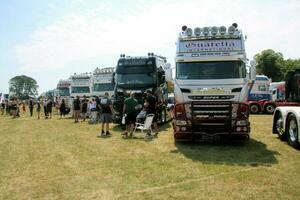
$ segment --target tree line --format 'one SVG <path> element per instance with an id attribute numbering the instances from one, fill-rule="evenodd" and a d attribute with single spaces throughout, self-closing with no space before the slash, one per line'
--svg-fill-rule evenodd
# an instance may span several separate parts
<path id="1" fill-rule="evenodd" d="M 300 59 L 284 59 L 283 54 L 279 52 L 275 52 L 275 51 L 271 49 L 267 49 L 255 55 L 254 58 L 256 60 L 257 66 L 256 65 L 257 70 L 257 74 L 262 74 L 267 76 L 272 79 L 273 82 L 283 81 L 285 77 L 288 72 L 295 69 L 300 69 Z"/>

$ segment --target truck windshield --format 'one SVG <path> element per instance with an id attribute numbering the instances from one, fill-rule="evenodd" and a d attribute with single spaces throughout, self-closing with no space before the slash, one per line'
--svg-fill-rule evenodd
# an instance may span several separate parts
<path id="1" fill-rule="evenodd" d="M 62 96 L 70 96 L 70 93 L 69 88 L 59 88 L 59 95 Z"/>
<path id="2" fill-rule="evenodd" d="M 93 84 L 93 91 L 99 91 L 97 92 L 108 91 L 113 91 L 114 89 L 114 84 L 110 83 L 101 83 L 97 84 Z"/>
<path id="3" fill-rule="evenodd" d="M 182 62 L 176 63 L 176 78 L 184 80 L 189 79 L 222 79 L 241 78 L 245 78 L 246 76 L 246 67 L 244 62 L 240 61 L 210 61 L 208 62 Z"/>
<path id="4" fill-rule="evenodd" d="M 79 86 L 81 87 L 78 86 L 76 87 L 72 87 L 72 93 L 89 93 L 90 92 L 90 88 L 87 86 Z"/>
<path id="5" fill-rule="evenodd" d="M 147 85 L 151 85 L 156 84 L 155 79 L 156 81 L 156 74 L 154 73 L 148 73 L 146 74 L 117 74 L 117 84 L 120 85 L 129 85 L 136 84 Z"/>

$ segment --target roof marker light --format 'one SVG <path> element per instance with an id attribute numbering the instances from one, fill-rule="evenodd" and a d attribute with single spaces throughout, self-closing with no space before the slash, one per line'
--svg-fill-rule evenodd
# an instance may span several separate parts
<path id="1" fill-rule="evenodd" d="M 197 26 L 194 30 L 194 34 L 197 36 L 199 36 L 201 33 L 201 29 L 198 27 Z"/>
<path id="2" fill-rule="evenodd" d="M 223 35 L 226 33 L 226 27 L 225 26 L 221 26 L 219 29 L 220 34 Z"/>
<path id="3" fill-rule="evenodd" d="M 213 36 L 214 35 L 215 36 L 218 32 L 218 27 L 214 26 L 211 28 L 211 32 Z"/>
<path id="4" fill-rule="evenodd" d="M 202 31 L 205 36 L 207 36 L 209 33 L 209 28 L 208 27 L 204 27 Z"/>
<path id="5" fill-rule="evenodd" d="M 235 31 L 236 28 L 234 26 L 230 26 L 228 29 L 228 33 L 231 35 L 233 35 Z"/>
<path id="6" fill-rule="evenodd" d="M 191 28 L 187 28 L 186 31 L 185 31 L 187 36 L 191 36 L 193 34 L 193 30 Z"/>

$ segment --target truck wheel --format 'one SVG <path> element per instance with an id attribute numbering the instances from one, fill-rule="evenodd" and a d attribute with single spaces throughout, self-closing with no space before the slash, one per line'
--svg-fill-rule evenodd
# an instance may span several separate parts
<path id="1" fill-rule="evenodd" d="M 275 107 L 277 107 L 273 104 L 267 104 L 265 107 L 265 113 L 269 114 L 273 114 L 275 110 Z"/>
<path id="2" fill-rule="evenodd" d="M 251 104 L 250 107 L 250 112 L 253 114 L 258 114 L 260 110 L 258 105 L 256 104 Z"/>
<path id="3" fill-rule="evenodd" d="M 288 117 L 287 124 L 287 131 L 288 133 L 287 138 L 289 145 L 290 145 L 296 149 L 300 149 L 300 145 L 298 140 L 299 136 L 298 129 L 298 123 L 296 118 L 294 114 L 292 114 Z"/>
<path id="4" fill-rule="evenodd" d="M 284 131 L 283 124 L 283 119 L 281 113 L 279 113 L 276 118 L 275 120 L 277 121 L 275 121 L 276 125 L 276 129 L 278 136 L 281 141 L 285 141 L 286 139 L 286 132 Z"/>

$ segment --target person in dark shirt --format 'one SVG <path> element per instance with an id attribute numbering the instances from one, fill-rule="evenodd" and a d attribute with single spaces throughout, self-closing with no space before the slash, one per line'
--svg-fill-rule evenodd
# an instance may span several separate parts
<path id="1" fill-rule="evenodd" d="M 109 96 L 108 92 L 105 92 L 105 96 L 100 100 L 101 112 L 101 119 L 102 125 L 101 136 L 103 136 L 105 132 L 107 136 L 110 136 L 112 134 L 109 131 L 109 124 L 112 123 L 112 113 L 113 111 L 112 102 L 109 98 Z M 104 130 L 104 125 L 106 128 L 106 133 Z"/>
<path id="2" fill-rule="evenodd" d="M 145 101 L 145 105 L 148 111 L 147 115 L 148 114 L 154 114 L 153 122 L 154 130 L 157 133 L 154 135 L 158 135 L 157 120 L 157 114 L 156 110 L 157 100 L 155 96 L 154 96 L 150 90 L 147 91 L 147 96 Z"/>
<path id="3" fill-rule="evenodd" d="M 30 98 L 29 103 L 30 116 L 32 117 L 33 115 L 34 103 L 33 98 Z"/>
<path id="4" fill-rule="evenodd" d="M 39 100 L 37 103 L 36 113 L 37 111 L 38 119 L 40 119 L 40 118 L 41 104 Z"/>
<path id="5" fill-rule="evenodd" d="M 3 116 L 4 114 L 5 108 L 5 104 L 4 99 L 1 103 L 1 112 Z"/>
<path id="6" fill-rule="evenodd" d="M 137 112 L 136 109 L 137 104 L 138 106 L 138 101 L 133 97 L 135 97 L 135 93 L 131 92 L 133 93 L 130 93 L 130 97 L 125 99 L 123 109 L 123 114 L 127 115 L 126 116 L 125 118 L 126 130 L 124 134 L 126 136 L 127 136 L 129 131 L 130 135 L 131 136 L 132 136 L 135 125 Z"/>
<path id="7" fill-rule="evenodd" d="M 65 116 L 66 112 L 66 108 L 65 99 L 62 99 L 60 106 L 60 115 L 62 119 L 62 116 L 66 117 Z"/>
<path id="8" fill-rule="evenodd" d="M 81 103 L 81 111 L 83 119 L 84 122 L 86 120 L 87 110 L 88 105 L 87 100 L 85 95 L 84 98 Z"/>
<path id="9" fill-rule="evenodd" d="M 47 110 L 50 120 L 52 117 L 52 111 L 53 103 L 51 99 L 49 97 L 49 100 L 47 102 Z"/>
<path id="10" fill-rule="evenodd" d="M 73 102 L 73 107 L 74 113 L 75 123 L 79 122 L 80 112 L 80 107 L 81 107 L 80 103 L 81 105 L 80 101 L 79 96 L 76 96 L 76 98 Z"/>

